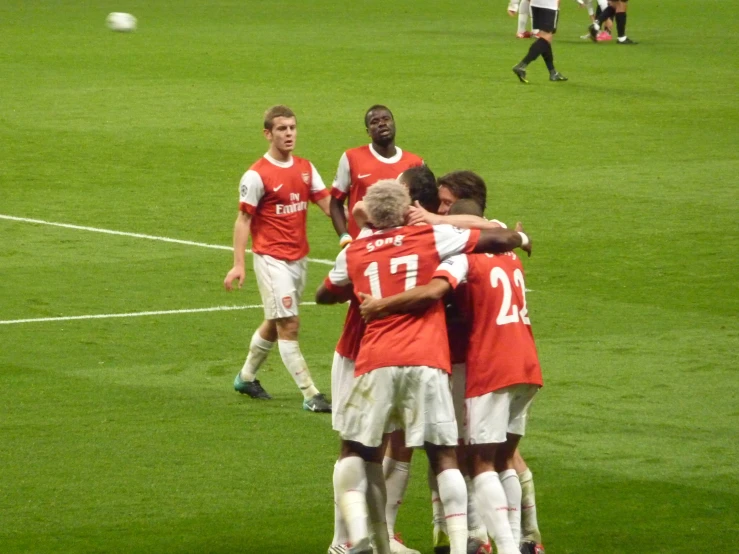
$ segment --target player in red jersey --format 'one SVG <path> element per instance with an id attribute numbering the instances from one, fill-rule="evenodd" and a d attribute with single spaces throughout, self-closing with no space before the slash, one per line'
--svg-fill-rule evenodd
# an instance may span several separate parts
<path id="1" fill-rule="evenodd" d="M 421 315 L 403 314 L 369 324 L 365 331 L 357 359 L 352 392 L 340 408 L 342 458 L 337 469 L 340 504 L 353 546 L 350 553 L 372 553 L 367 525 L 368 507 L 378 551 L 383 554 L 390 551 L 385 520 L 385 485 L 381 466 L 383 437 L 391 420 L 399 420 L 406 431 L 406 446 L 425 448 L 437 478 L 447 519 L 452 554 L 467 553 L 466 485 L 457 467 L 454 450 L 457 440 L 457 431 L 449 389 L 448 373 L 450 369 L 443 306 L 438 302 Z M 435 263 L 455 252 L 486 251 L 507 251 L 520 246 L 530 248 L 526 235 L 507 230 L 466 231 L 448 226 L 402 226 L 409 199 L 407 191 L 395 181 L 377 183 L 367 194 L 365 200 L 368 216 L 375 230 L 359 238 L 340 254 L 330 276 L 316 294 L 318 303 L 332 303 L 346 299 L 346 291 L 340 286 L 352 283 L 356 294 L 372 292 L 377 297 L 410 289 L 430 279 Z"/>
<path id="2" fill-rule="evenodd" d="M 271 398 L 256 378 L 257 371 L 277 341 L 282 360 L 304 396 L 303 409 L 318 412 L 331 412 L 331 405 L 315 386 L 298 344 L 299 315 L 298 308 L 306 280 L 308 246 L 306 227 L 308 200 L 316 203 L 329 216 L 329 194 L 320 176 L 311 162 L 293 155 L 297 133 L 295 113 L 285 106 L 273 106 L 264 115 L 264 134 L 270 145 L 268 152 L 251 166 L 241 179 L 239 212 L 234 227 L 234 265 L 225 278 L 224 287 L 231 291 L 236 280 L 240 289 L 245 279 L 244 255 L 251 234 L 255 275 L 264 307 L 265 319 L 252 337 L 248 354 L 244 366 L 235 379 L 234 388 L 239 392 L 261 400 Z"/>
<path id="3" fill-rule="evenodd" d="M 533 474 L 517 448 L 512 459 L 519 481 L 508 474 L 503 482 L 513 507 L 519 494 L 517 490 L 520 485 L 522 499 L 520 507 L 521 519 L 521 530 L 523 545 L 532 552 L 543 552 L 542 540 L 537 517 L 535 488 Z M 484 213 L 487 197 L 487 188 L 483 180 L 472 171 L 455 171 L 438 178 L 441 205 L 438 214 L 449 214 L 452 206 L 456 208 L 459 200 L 466 200 L 474 201 Z M 464 214 L 474 213 L 462 211 L 458 216 L 450 218 L 438 215 L 428 211 L 413 207 L 409 216 L 412 221 L 433 224 L 449 223 L 461 227 L 475 226 L 479 228 L 481 224 L 478 218 L 471 219 Z M 435 539 L 438 532 L 443 530 L 438 524 L 444 518 L 438 502 L 434 502 Z M 474 511 L 470 509 L 470 526 L 474 525 Z M 503 225 L 498 220 L 490 220 L 490 224 Z"/>
<path id="4" fill-rule="evenodd" d="M 352 294 L 342 333 L 335 351 L 332 366 L 332 388 L 331 393 L 333 405 L 332 421 L 334 430 L 340 430 L 337 420 L 338 412 L 343 400 L 350 394 L 354 378 L 355 363 L 365 325 L 359 313 L 356 299 Z M 387 495 L 386 518 L 390 540 L 390 546 L 392 554 L 419 554 L 418 551 L 406 547 L 395 534 L 394 526 L 399 506 L 402 501 L 409 479 L 411 449 L 404 449 L 405 439 L 402 432 L 392 433 L 388 454 L 383 460 L 383 472 L 386 483 Z M 412 202 L 418 202 L 423 209 L 434 212 L 438 209 L 439 203 L 435 175 L 425 164 L 404 170 L 398 181 L 407 187 Z M 327 554 L 343 554 L 349 541 L 345 525 L 338 506 L 337 488 L 334 486 L 334 535 Z M 402 450 L 399 446 L 397 435 L 402 439 Z M 357 223 L 363 228 L 365 220 Z M 334 485 L 336 484 L 336 471 L 334 471 Z M 391 450 L 394 442 L 395 451 Z"/>
<path id="5" fill-rule="evenodd" d="M 462 294 L 463 311 L 470 322 L 470 333 L 466 356 L 465 421 L 464 432 L 470 468 L 474 479 L 475 498 L 488 530 L 492 530 L 500 554 L 518 554 L 518 541 L 512 530 L 520 518 L 520 485 L 517 499 L 510 499 L 501 481 L 510 478 L 517 481 L 513 460 L 520 437 L 524 434 L 527 413 L 535 393 L 542 384 L 541 373 L 526 306 L 523 269 L 517 256 L 511 252 L 497 255 L 454 256 L 441 264 L 429 284 L 390 298 L 378 299 L 364 297 L 362 312 L 369 317 L 381 313 L 389 314 L 420 309 L 437 301 L 465 280 L 466 285 Z"/>
<path id="6" fill-rule="evenodd" d="M 356 237 L 360 229 L 351 214 L 355 204 L 363 198 L 370 186 L 382 179 L 395 179 L 408 168 L 423 165 L 423 159 L 416 155 L 402 150 L 395 145 L 396 128 L 393 113 L 384 105 L 374 105 L 365 112 L 365 124 L 366 130 L 371 139 L 371 144 L 349 149 L 342 154 L 331 190 L 331 217 L 342 247 Z M 343 204 L 348 196 L 348 209 L 349 215 L 348 220 Z"/>

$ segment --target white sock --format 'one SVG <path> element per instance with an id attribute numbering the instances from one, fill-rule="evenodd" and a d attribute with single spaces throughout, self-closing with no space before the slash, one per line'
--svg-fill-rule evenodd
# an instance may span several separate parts
<path id="1" fill-rule="evenodd" d="M 348 530 L 350 540 L 353 544 L 357 544 L 361 541 L 369 539 L 367 503 L 367 478 L 364 461 L 360 458 L 355 456 L 351 456 L 338 461 L 335 468 L 336 476 L 336 492 L 339 498 L 339 504 L 343 518 Z"/>
<path id="2" fill-rule="evenodd" d="M 334 534 L 331 545 L 335 545 L 344 544 L 349 542 L 348 531 L 340 510 L 339 503 L 338 486 L 337 482 L 338 478 L 338 472 L 337 470 L 339 465 L 338 460 L 334 466 L 333 477 L 334 507 Z"/>
<path id="3" fill-rule="evenodd" d="M 466 554 L 467 550 L 467 489 L 461 472 L 457 469 L 447 469 L 436 476 L 440 498 L 444 509 L 447 532 L 450 542 L 450 554 Z"/>
<path id="4" fill-rule="evenodd" d="M 273 347 L 275 343 L 263 339 L 257 329 L 251 339 L 249 350 L 246 360 L 240 372 L 240 378 L 244 381 L 252 382 L 255 380 L 257 371 L 266 359 L 270 351 Z"/>
<path id="5" fill-rule="evenodd" d="M 618 37 L 618 41 L 620 42 L 624 42 L 628 37 L 625 35 L 622 37 Z"/>
<path id="6" fill-rule="evenodd" d="M 508 504 L 508 517 L 511 530 L 515 544 L 520 544 L 521 540 L 521 505 L 522 491 L 520 482 L 517 473 L 515 469 L 509 469 L 499 474 L 500 481 L 505 492 Z"/>
<path id="7" fill-rule="evenodd" d="M 282 340 L 278 340 L 278 347 L 284 364 L 290 373 L 303 394 L 305 399 L 309 399 L 319 393 L 312 380 L 310 372 L 300 350 L 298 341 Z"/>
<path id="8" fill-rule="evenodd" d="M 409 474 L 410 464 L 406 462 L 402 462 L 386 456 L 383 461 L 383 470 L 387 495 L 387 503 L 385 513 L 389 537 L 395 536 L 395 524 L 399 508 L 402 503 L 409 481 Z"/>
<path id="9" fill-rule="evenodd" d="M 385 513 L 387 502 L 387 498 L 384 473 L 382 464 L 368 462 L 365 466 L 368 486 L 367 491 L 367 496 L 368 512 L 373 532 L 375 546 L 378 553 L 390 552 L 389 538 L 387 524 L 385 520 Z"/>
<path id="10" fill-rule="evenodd" d="M 488 529 L 492 534 L 499 554 L 519 554 L 518 545 L 514 542 L 507 515 L 508 511 L 507 499 L 497 472 L 488 471 L 480 474 L 474 478 L 475 498 L 483 519 Z"/>
<path id="11" fill-rule="evenodd" d="M 431 492 L 433 523 L 435 534 L 440 531 L 447 532 L 443 506 L 439 494 L 438 483 L 435 475 L 429 466 L 427 475 L 428 481 L 428 485 Z"/>
<path id="12" fill-rule="evenodd" d="M 518 475 L 522 490 L 521 514 L 523 540 L 532 540 L 537 543 L 541 543 L 541 536 L 538 525 L 536 507 L 535 489 L 532 472 L 528 468 Z"/>
<path id="13" fill-rule="evenodd" d="M 464 477 L 467 489 L 467 506 L 468 532 L 470 537 L 477 539 L 486 543 L 488 542 L 488 534 L 487 529 L 477 509 L 474 497 L 474 485 L 472 479 L 466 475 Z"/>
<path id="14" fill-rule="evenodd" d="M 528 24 L 530 11 L 530 0 L 522 0 L 519 5 L 518 16 L 518 22 L 517 33 L 524 33 L 526 30 Z"/>

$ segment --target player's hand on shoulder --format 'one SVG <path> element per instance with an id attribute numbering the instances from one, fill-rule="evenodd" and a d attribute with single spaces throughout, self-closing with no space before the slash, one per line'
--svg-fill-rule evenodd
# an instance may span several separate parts
<path id="1" fill-rule="evenodd" d="M 233 283 L 236 279 L 238 282 L 238 288 L 241 289 L 245 279 L 245 271 L 244 267 L 238 267 L 234 266 L 227 274 L 224 280 L 224 286 L 226 290 L 231 291 L 233 288 Z"/>
<path id="2" fill-rule="evenodd" d="M 428 211 L 420 205 L 419 201 L 415 201 L 414 205 L 410 206 L 406 214 L 406 225 L 431 224 L 435 224 L 440 223 L 439 216 Z"/>
<path id="3" fill-rule="evenodd" d="M 389 314 L 387 314 L 382 312 L 381 307 L 381 300 L 360 292 L 359 295 L 359 299 L 361 303 L 359 307 L 360 313 L 363 319 L 367 322 L 385 317 Z"/>
<path id="4" fill-rule="evenodd" d="M 530 237 L 524 230 L 523 226 L 521 222 L 517 222 L 515 227 L 515 231 L 521 234 L 522 242 L 521 249 L 525 251 L 530 258 L 532 251 L 532 242 Z"/>

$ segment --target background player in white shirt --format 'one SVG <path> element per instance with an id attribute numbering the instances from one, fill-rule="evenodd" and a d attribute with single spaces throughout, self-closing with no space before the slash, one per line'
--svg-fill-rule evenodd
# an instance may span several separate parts
<path id="1" fill-rule="evenodd" d="M 265 319 L 252 337 L 248 354 L 243 367 L 235 379 L 234 387 L 239 393 L 266 400 L 271 398 L 256 378 L 257 372 L 276 341 L 283 361 L 304 396 L 303 407 L 307 410 L 317 412 L 331 412 L 331 405 L 315 386 L 298 344 L 299 317 L 298 309 L 306 279 L 308 246 L 306 221 L 308 200 L 316 203 L 329 216 L 329 194 L 321 178 L 311 162 L 293 155 L 297 133 L 295 114 L 285 106 L 275 106 L 266 111 L 264 118 L 264 135 L 270 144 L 268 152 L 253 164 L 241 179 L 239 212 L 234 227 L 234 264 L 224 280 L 224 287 L 231 291 L 236 280 L 240 289 L 245 279 L 245 250 L 251 234 L 255 273 L 264 307 Z"/>
<path id="2" fill-rule="evenodd" d="M 559 12 L 559 0 L 530 0 L 531 12 L 533 22 L 532 26 L 539 31 L 538 38 L 531 46 L 527 54 L 520 63 L 513 67 L 513 71 L 522 83 L 528 83 L 526 72 L 526 67 L 540 56 L 542 56 L 549 71 L 549 81 L 567 81 L 567 79 L 555 69 L 552 48 L 553 35 L 556 31 Z"/>

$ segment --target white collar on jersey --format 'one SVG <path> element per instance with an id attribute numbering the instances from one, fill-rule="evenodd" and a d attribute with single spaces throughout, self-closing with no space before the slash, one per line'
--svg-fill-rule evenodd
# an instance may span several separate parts
<path id="1" fill-rule="evenodd" d="M 263 157 L 273 164 L 279 167 L 283 168 L 287 168 L 292 167 L 294 162 L 292 154 L 287 162 L 283 162 L 276 159 L 269 155 L 269 153 L 265 153 Z"/>
<path id="2" fill-rule="evenodd" d="M 386 158 L 382 156 L 376 151 L 370 142 L 369 148 L 371 153 L 377 160 L 387 164 L 392 164 L 397 162 L 401 159 L 402 155 L 402 150 L 396 146 L 396 154 L 390 158 Z"/>

